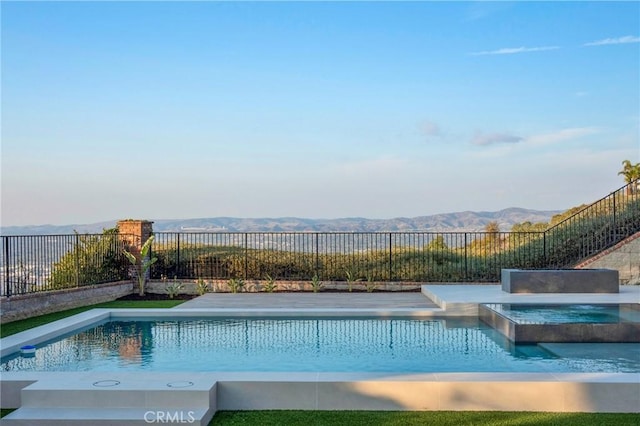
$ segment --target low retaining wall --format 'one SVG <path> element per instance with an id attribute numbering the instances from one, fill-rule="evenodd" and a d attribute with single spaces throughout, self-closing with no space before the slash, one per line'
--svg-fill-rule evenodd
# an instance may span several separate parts
<path id="1" fill-rule="evenodd" d="M 575 266 L 577 268 L 605 268 L 618 270 L 619 276 L 620 284 L 625 285 L 640 285 L 640 231 L 625 240 L 589 259 Z"/>
<path id="2" fill-rule="evenodd" d="M 534 270 L 502 269 L 501 276 L 502 290 L 509 293 L 619 293 L 619 279 L 617 270 L 601 269 L 571 269 L 549 270 Z"/>
<path id="3" fill-rule="evenodd" d="M 37 293 L 0 298 L 0 323 L 5 323 L 35 316 L 114 300 L 132 293 L 132 283 L 128 281 L 110 283 Z"/>
<path id="4" fill-rule="evenodd" d="M 370 290 L 377 291 L 419 291 L 424 283 L 410 282 L 375 282 L 371 283 L 359 281 L 352 283 L 352 290 L 361 292 Z M 171 285 L 175 282 L 181 284 L 180 294 L 189 294 L 194 295 L 198 294 L 198 286 L 195 280 L 169 280 L 165 281 L 151 281 L 146 284 L 146 292 L 156 294 L 167 294 L 167 287 Z M 312 292 L 313 289 L 310 281 L 276 281 L 274 291 L 278 292 Z M 231 292 L 227 280 L 207 279 L 208 293 L 226 293 Z M 246 280 L 245 284 L 240 292 L 247 293 L 265 292 L 265 281 L 257 280 Z M 349 284 L 344 281 L 322 281 L 322 286 L 320 291 L 330 291 L 334 290 L 349 291 Z"/>

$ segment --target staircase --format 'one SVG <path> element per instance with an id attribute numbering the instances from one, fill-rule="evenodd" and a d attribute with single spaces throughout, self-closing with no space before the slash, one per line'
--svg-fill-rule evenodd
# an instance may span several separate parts
<path id="1" fill-rule="evenodd" d="M 187 372 L 185 380 L 169 380 L 149 375 L 124 374 L 110 375 L 100 380 L 86 376 L 62 381 L 49 378 L 39 380 L 23 389 L 21 395 L 22 403 L 20 408 L 3 418 L 3 425 L 12 426 L 32 425 L 53 426 L 80 425 L 86 426 L 95 425 L 126 426 L 172 423 L 207 426 L 216 411 L 216 381 L 210 378 L 203 379 L 201 374 L 192 378 Z"/>

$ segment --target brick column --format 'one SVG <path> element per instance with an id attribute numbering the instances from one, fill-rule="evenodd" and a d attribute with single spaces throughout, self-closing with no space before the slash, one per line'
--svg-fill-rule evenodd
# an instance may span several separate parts
<path id="1" fill-rule="evenodd" d="M 125 242 L 125 245 L 130 252 L 138 257 L 143 244 L 153 233 L 152 221 L 127 219 L 118 221 L 117 225 L 121 239 Z"/>

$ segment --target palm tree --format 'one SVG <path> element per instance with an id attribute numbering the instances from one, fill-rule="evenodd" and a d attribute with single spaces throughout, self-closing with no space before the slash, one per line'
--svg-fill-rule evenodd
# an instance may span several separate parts
<path id="1" fill-rule="evenodd" d="M 632 164 L 629 160 L 625 160 L 621 163 L 623 164 L 623 169 L 617 174 L 623 176 L 627 184 L 629 184 L 639 179 L 640 179 L 640 163 Z M 627 188 L 627 195 L 633 194 L 636 189 L 631 184 Z"/>

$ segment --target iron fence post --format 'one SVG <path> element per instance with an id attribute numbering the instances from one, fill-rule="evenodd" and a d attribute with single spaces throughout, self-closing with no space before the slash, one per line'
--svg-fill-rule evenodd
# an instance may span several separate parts
<path id="1" fill-rule="evenodd" d="M 175 275 L 180 278 L 182 278 L 181 271 L 180 247 L 180 233 L 177 233 L 176 254 L 176 264 Z"/>
<path id="2" fill-rule="evenodd" d="M 4 255 L 5 277 L 5 295 L 9 298 L 11 295 L 10 287 L 9 272 L 9 257 L 10 259 L 9 252 L 9 237 L 2 237 L 3 241 L 4 251 Z"/>
<path id="3" fill-rule="evenodd" d="M 616 243 L 618 230 L 617 231 L 616 204 L 616 196 L 617 192 L 614 192 L 613 199 L 613 209 L 612 220 L 613 224 L 612 229 L 612 233 L 613 235 L 611 236 L 613 240 L 612 243 Z"/>
<path id="4" fill-rule="evenodd" d="M 315 240 L 315 274 L 318 275 L 319 271 L 319 235 L 317 232 L 314 234 Z"/>
<path id="5" fill-rule="evenodd" d="M 248 233 L 244 233 L 244 246 L 245 250 L 244 263 L 244 276 L 245 282 L 248 278 Z"/>
<path id="6" fill-rule="evenodd" d="M 464 254 L 465 274 L 465 280 L 468 280 L 469 276 L 468 269 L 468 233 L 464 232 Z"/>
<path id="7" fill-rule="evenodd" d="M 392 280 L 393 274 L 393 263 L 392 244 L 392 233 L 389 233 L 389 282 L 393 281 Z"/>
<path id="8" fill-rule="evenodd" d="M 74 249 L 75 257 L 74 255 L 75 263 L 75 273 L 76 287 L 79 287 L 79 283 L 80 281 L 79 276 L 80 272 L 79 267 L 79 234 L 75 233 L 75 244 Z"/>

